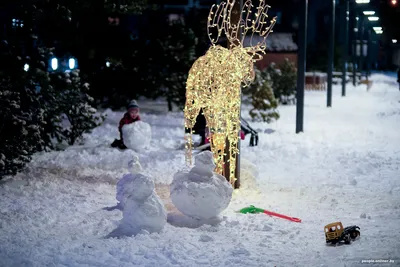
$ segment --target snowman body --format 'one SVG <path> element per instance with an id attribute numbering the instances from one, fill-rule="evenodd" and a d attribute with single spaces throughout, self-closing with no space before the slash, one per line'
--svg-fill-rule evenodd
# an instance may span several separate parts
<path id="1" fill-rule="evenodd" d="M 195 166 L 188 172 L 184 172 L 184 171 L 176 173 L 171 184 L 171 199 L 176 208 L 185 215 L 200 220 L 204 219 L 204 220 L 217 217 L 221 212 L 227 208 L 231 200 L 233 189 L 230 183 L 223 176 L 213 172 L 215 168 L 212 152 L 208 151 L 204 151 L 195 157 Z"/>

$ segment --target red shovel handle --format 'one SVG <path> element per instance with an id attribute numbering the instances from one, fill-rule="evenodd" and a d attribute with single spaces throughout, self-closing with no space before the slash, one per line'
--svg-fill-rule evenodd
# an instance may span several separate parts
<path id="1" fill-rule="evenodd" d="M 289 220 L 291 221 L 300 223 L 301 221 L 301 219 L 293 217 L 291 217 L 281 214 L 265 210 L 264 209 L 264 213 L 268 215 L 277 217 Z"/>

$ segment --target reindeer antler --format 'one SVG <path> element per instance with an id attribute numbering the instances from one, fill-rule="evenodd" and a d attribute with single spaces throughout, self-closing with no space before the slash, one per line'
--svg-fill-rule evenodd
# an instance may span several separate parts
<path id="1" fill-rule="evenodd" d="M 261 60 L 266 48 L 266 39 L 271 31 L 276 22 L 276 17 L 272 18 L 272 19 L 268 25 L 267 21 L 268 15 L 267 13 L 270 6 L 266 5 L 265 0 L 261 0 L 256 12 L 254 14 L 255 18 L 250 19 L 250 15 L 252 14 L 252 10 L 253 6 L 251 0 L 247 0 L 243 7 L 242 13 L 247 13 L 243 28 L 243 36 L 241 40 L 242 45 L 246 35 L 249 30 L 251 31 L 250 42 L 250 47 L 246 50 L 253 55 L 253 61 Z M 255 46 L 253 43 L 253 38 L 256 33 L 260 39 Z"/>
<path id="2" fill-rule="evenodd" d="M 225 7 L 226 3 L 222 2 L 221 4 L 217 5 L 213 4 L 211 8 L 209 14 L 207 24 L 207 30 L 208 36 L 212 44 L 216 44 L 222 33 L 226 17 L 226 11 Z M 214 29 L 215 27 L 217 30 L 217 36 L 213 39 L 213 35 L 214 34 L 209 31 Z M 215 12 L 214 10 L 215 7 Z"/>
<path id="3" fill-rule="evenodd" d="M 223 30 L 229 42 L 234 46 L 242 46 L 248 32 L 251 31 L 250 42 L 250 47 L 245 49 L 253 56 L 254 61 L 260 60 L 265 53 L 266 45 L 266 39 L 274 26 L 276 21 L 276 16 L 268 24 L 267 21 L 268 16 L 267 14 L 269 7 L 264 0 L 259 0 L 259 6 L 257 7 L 255 12 L 253 12 L 254 6 L 251 0 L 246 0 L 240 14 L 240 18 L 237 23 L 232 23 L 231 19 L 234 6 L 236 1 L 234 0 L 227 0 L 227 3 L 223 2 L 218 5 L 212 5 L 208 18 L 207 28 L 208 36 L 212 44 L 216 44 L 222 33 Z M 253 42 L 253 38 L 256 34 L 260 40 L 254 46 Z M 214 39 L 212 31 L 211 30 L 217 29 L 216 37 Z M 242 31 L 242 36 L 240 36 L 240 31 Z"/>
<path id="4" fill-rule="evenodd" d="M 240 18 L 236 25 L 231 22 L 232 15 L 232 11 L 234 7 L 235 3 L 235 0 L 227 0 L 227 4 L 225 10 L 225 21 L 224 25 L 225 33 L 227 38 L 231 44 L 231 45 L 238 46 L 242 44 L 242 43 L 239 36 L 241 25 L 242 27 L 243 22 Z"/>

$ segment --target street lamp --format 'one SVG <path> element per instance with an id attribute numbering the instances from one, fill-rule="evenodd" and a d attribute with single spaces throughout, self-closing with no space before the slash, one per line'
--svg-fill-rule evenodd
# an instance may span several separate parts
<path id="1" fill-rule="evenodd" d="M 370 21 L 378 21 L 379 19 L 379 17 L 373 16 L 369 16 L 368 19 Z"/>
<path id="2" fill-rule="evenodd" d="M 356 71 L 357 69 L 356 64 L 359 59 L 360 67 L 362 71 L 363 65 L 362 58 L 364 54 L 364 42 L 363 40 L 365 36 L 364 29 L 365 17 L 362 15 L 369 16 L 368 21 L 378 21 L 380 17 L 373 16 L 376 12 L 372 10 L 367 9 L 370 2 L 369 0 L 355 0 L 356 6 L 350 9 L 349 3 L 350 5 L 351 0 L 345 0 L 345 9 L 344 7 L 346 21 L 345 22 L 345 40 L 344 58 L 348 56 L 348 48 L 347 46 L 348 42 L 349 20 L 349 12 L 350 10 L 354 12 L 353 19 L 354 23 L 352 27 L 353 29 L 352 34 L 351 49 L 352 59 L 351 59 L 353 67 L 352 70 L 353 86 L 356 86 Z M 345 58 L 344 61 L 342 75 L 342 96 L 346 96 L 346 83 L 344 80 L 346 79 L 347 63 Z M 358 48 L 357 44 L 359 39 L 360 41 L 360 58 L 357 60 Z M 368 28 L 368 41 L 370 37 L 370 31 Z M 369 68 L 369 60 L 367 60 L 367 68 Z M 365 10 L 359 10 L 359 6 L 360 7 Z M 367 46 L 367 55 L 369 50 Z M 368 76 L 368 69 L 367 71 L 367 78 Z"/>
<path id="3" fill-rule="evenodd" d="M 57 70 L 58 66 L 58 59 L 56 58 L 52 58 L 51 61 L 51 67 L 53 71 Z"/>
<path id="4" fill-rule="evenodd" d="M 367 16 L 375 15 L 375 11 L 363 11 L 363 14 Z"/>
<path id="5" fill-rule="evenodd" d="M 331 2 L 331 8 L 332 12 L 330 18 L 330 31 L 329 40 L 328 65 L 327 74 L 328 78 L 327 95 L 327 107 L 332 107 L 332 82 L 333 78 L 334 60 L 334 47 L 335 27 L 335 8 L 336 0 L 330 0 Z"/>
<path id="6" fill-rule="evenodd" d="M 26 73 L 29 69 L 29 64 L 25 63 L 27 64 L 24 64 L 24 71 L 26 71 Z"/>
<path id="7" fill-rule="evenodd" d="M 308 4 L 308 0 L 303 0 L 300 5 L 301 5 L 299 12 L 300 16 L 299 21 L 299 37 L 298 44 L 299 42 L 298 53 L 298 58 L 297 79 L 297 83 L 296 100 L 297 98 L 296 107 L 296 133 L 303 132 L 304 112 L 304 95 L 305 79 L 306 61 L 307 33 L 307 26 Z"/>
<path id="8" fill-rule="evenodd" d="M 78 68 L 78 61 L 76 58 L 68 56 L 65 56 L 60 58 L 54 57 L 52 57 L 49 61 L 48 66 L 48 70 L 51 72 L 56 72 L 54 71 L 61 72 L 70 72 Z"/>
<path id="9" fill-rule="evenodd" d="M 74 58 L 70 58 L 68 62 L 69 69 L 72 70 L 76 68 L 76 60 Z"/>
<path id="10" fill-rule="evenodd" d="M 392 39 L 392 43 L 396 44 L 397 43 L 397 39 Z"/>

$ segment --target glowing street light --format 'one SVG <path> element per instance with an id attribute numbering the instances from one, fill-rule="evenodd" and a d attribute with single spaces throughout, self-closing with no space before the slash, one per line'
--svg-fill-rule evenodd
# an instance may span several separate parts
<path id="1" fill-rule="evenodd" d="M 394 6 L 398 5 L 397 4 L 397 0 L 391 0 L 391 4 Z"/>
<path id="2" fill-rule="evenodd" d="M 381 30 L 376 30 L 375 33 L 378 34 L 382 34 L 384 32 Z"/>
<path id="3" fill-rule="evenodd" d="M 392 39 L 392 43 L 395 43 L 393 44 L 397 43 L 397 39 Z"/>
<path id="4" fill-rule="evenodd" d="M 52 58 L 51 61 L 51 67 L 53 70 L 57 70 L 58 66 L 58 59 L 56 58 Z"/>
<path id="5" fill-rule="evenodd" d="M 72 71 L 75 67 L 76 69 L 76 60 L 74 58 L 70 58 L 68 62 L 69 67 Z"/>
<path id="6" fill-rule="evenodd" d="M 26 73 L 29 69 L 29 64 L 26 63 L 24 66 L 24 71 L 26 71 Z"/>
<path id="7" fill-rule="evenodd" d="M 372 16 L 368 17 L 368 20 L 371 21 L 378 21 L 379 19 L 380 18 L 375 16 Z"/>
<path id="8" fill-rule="evenodd" d="M 106 63 L 106 67 L 110 67 L 111 64 L 108 60 Z"/>
<path id="9" fill-rule="evenodd" d="M 363 11 L 363 14 L 367 16 L 370 16 L 375 14 L 375 11 Z"/>
<path id="10" fill-rule="evenodd" d="M 359 4 L 367 4 L 371 1 L 369 0 L 356 0 L 356 3 Z"/>
<path id="11" fill-rule="evenodd" d="M 373 27 L 373 30 L 376 31 L 382 31 L 382 27 Z"/>

